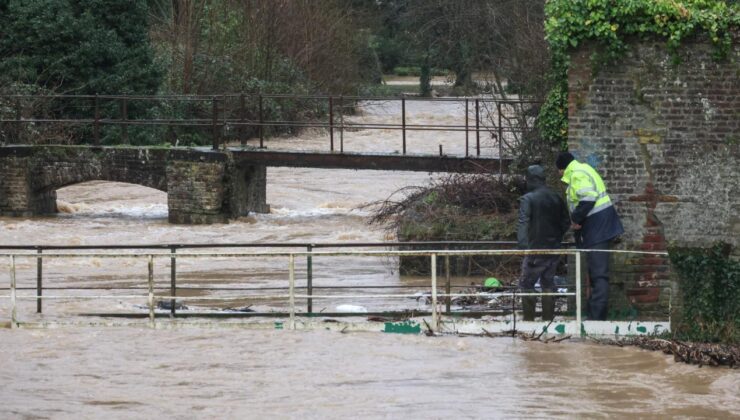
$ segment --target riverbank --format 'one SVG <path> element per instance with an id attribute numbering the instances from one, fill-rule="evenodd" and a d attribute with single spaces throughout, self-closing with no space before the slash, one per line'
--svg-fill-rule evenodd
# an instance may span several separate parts
<path id="1" fill-rule="evenodd" d="M 648 350 L 663 352 L 663 353 L 673 355 L 674 361 L 701 366 L 726 366 L 732 368 L 736 368 L 740 367 L 740 345 L 732 344 L 701 343 L 695 342 L 687 342 L 676 340 L 651 337 L 626 337 L 619 340 L 591 338 L 597 343 L 621 347 L 632 346 Z"/>

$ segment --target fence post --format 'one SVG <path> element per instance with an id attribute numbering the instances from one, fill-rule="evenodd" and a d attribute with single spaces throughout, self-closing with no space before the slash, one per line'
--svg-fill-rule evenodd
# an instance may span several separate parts
<path id="1" fill-rule="evenodd" d="M 218 132 L 218 109 L 217 98 L 215 95 L 212 99 L 212 149 L 217 151 L 219 147 Z"/>
<path id="2" fill-rule="evenodd" d="M 310 296 L 312 296 L 312 255 L 309 254 L 307 257 L 307 293 L 308 297 L 307 302 L 307 311 L 310 315 L 312 312 L 312 299 Z M 311 253 L 313 247 L 311 243 L 307 247 L 307 252 Z"/>
<path id="3" fill-rule="evenodd" d="M 171 316 L 173 319 L 176 315 L 176 297 L 175 299 L 176 293 L 176 259 L 175 255 L 176 253 L 176 249 L 175 245 L 170 247 L 171 253 L 171 274 L 170 272 L 171 278 L 170 280 L 171 284 L 171 288 L 170 292 L 172 297 L 171 302 Z"/>
<path id="4" fill-rule="evenodd" d="M 437 254 L 432 252 L 431 257 L 431 268 L 432 280 L 431 278 L 432 286 L 431 284 L 432 292 L 432 323 L 434 331 L 439 331 L 440 319 L 437 310 L 437 277 L 436 262 Z"/>
<path id="5" fill-rule="evenodd" d="M 259 119 L 259 130 L 260 148 L 264 148 L 264 127 L 263 125 L 264 121 L 263 112 L 263 98 L 261 94 L 260 93 L 258 97 Z"/>
<path id="6" fill-rule="evenodd" d="M 469 99 L 466 98 L 465 101 L 465 157 L 468 157 L 469 153 Z"/>
<path id="7" fill-rule="evenodd" d="M 512 315 L 513 321 L 512 336 L 513 338 L 516 334 L 516 293 L 517 289 L 515 288 L 513 289 L 512 300 Z"/>
<path id="8" fill-rule="evenodd" d="M 405 155 L 406 153 L 406 108 L 405 104 L 406 104 L 405 98 L 401 98 L 402 104 L 402 154 Z"/>
<path id="9" fill-rule="evenodd" d="M 99 109 L 99 97 L 96 92 L 94 99 L 94 146 L 100 146 L 99 129 L 100 112 Z"/>
<path id="10" fill-rule="evenodd" d="M 148 256 L 148 297 L 149 319 L 151 328 L 155 328 L 155 321 L 154 302 L 153 279 L 153 257 L 150 253 Z"/>
<path id="11" fill-rule="evenodd" d="M 37 250 L 38 257 L 37 258 L 37 313 L 42 313 L 42 299 L 41 299 L 43 288 L 42 284 L 43 260 L 40 255 L 42 254 L 42 247 L 38 247 Z"/>
<path id="12" fill-rule="evenodd" d="M 127 128 L 128 124 L 127 122 L 128 118 L 127 105 L 127 97 L 124 93 L 122 100 L 121 106 L 122 124 L 123 122 L 122 129 L 122 137 L 124 143 L 128 143 L 128 132 Z"/>
<path id="13" fill-rule="evenodd" d="M 289 256 L 289 307 L 290 315 L 289 328 L 294 330 L 296 328 L 295 321 L 295 256 L 291 253 Z"/>
<path id="14" fill-rule="evenodd" d="M 582 336 L 581 294 L 581 255 L 580 251 L 576 251 L 575 258 L 575 265 L 576 287 L 576 326 L 579 336 Z"/>
<path id="15" fill-rule="evenodd" d="M 339 106 L 340 110 L 340 153 L 343 153 L 343 130 L 344 126 L 343 117 L 343 97 L 341 94 L 339 98 L 340 104 Z"/>
<path id="16" fill-rule="evenodd" d="M 447 295 L 445 301 L 446 309 L 446 313 L 449 315 L 451 311 L 451 296 L 450 298 L 451 290 L 451 286 L 450 263 L 450 256 L 445 254 L 445 264 L 446 286 L 445 291 Z M 449 250 L 449 246 L 446 246 L 446 249 Z"/>
<path id="17" fill-rule="evenodd" d="M 242 147 L 246 146 L 247 141 L 246 140 L 246 133 L 245 129 L 246 119 L 246 114 L 245 97 L 244 93 L 240 93 L 240 102 L 239 119 L 240 123 L 238 133 L 239 131 L 240 143 Z"/>
<path id="18" fill-rule="evenodd" d="M 11 255 L 10 257 L 10 288 L 11 310 L 11 328 L 17 328 L 17 324 L 16 322 L 17 318 L 16 299 L 16 277 L 15 256 Z"/>
<path id="19" fill-rule="evenodd" d="M 330 151 L 333 152 L 334 150 L 334 146 L 333 125 L 333 97 L 329 96 L 328 100 L 329 104 L 329 120 L 330 142 Z"/>
<path id="20" fill-rule="evenodd" d="M 503 164 L 503 146 L 502 148 L 503 140 L 502 114 L 501 102 L 497 102 L 498 131 L 499 161 L 499 175 L 501 176 L 503 172 L 502 166 Z"/>
<path id="21" fill-rule="evenodd" d="M 476 137 L 476 156 L 480 156 L 480 129 L 479 106 L 479 99 L 475 99 L 475 115 Z"/>
<path id="22" fill-rule="evenodd" d="M 20 98 L 16 98 L 15 101 L 15 134 L 16 138 L 14 140 L 17 144 L 21 144 L 21 136 L 22 130 L 21 117 L 22 115 Z"/>

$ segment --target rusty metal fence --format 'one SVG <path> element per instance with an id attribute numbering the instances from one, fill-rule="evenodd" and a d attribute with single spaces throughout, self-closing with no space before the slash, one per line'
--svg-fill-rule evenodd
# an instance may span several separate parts
<path id="1" fill-rule="evenodd" d="M 0 142 L 8 144 L 21 144 L 30 142 L 29 138 L 45 144 L 113 144 L 109 138 L 115 138 L 115 144 L 137 143 L 132 137 L 132 130 L 157 129 L 156 136 L 158 145 L 172 139 L 171 144 L 176 144 L 179 138 L 202 141 L 209 140 L 213 149 L 220 149 L 228 139 L 246 147 L 249 139 L 254 138 L 255 147 L 265 148 L 268 136 L 275 131 L 293 131 L 306 128 L 321 128 L 328 132 L 327 150 L 331 152 L 343 152 L 343 132 L 351 130 L 399 130 L 402 155 L 408 154 L 406 136 L 410 131 L 447 131 L 464 133 L 466 157 L 471 146 L 477 156 L 481 156 L 481 135 L 486 134 L 498 142 L 499 156 L 503 156 L 507 135 L 516 137 L 535 132 L 534 118 L 540 105 L 537 101 L 525 99 L 507 100 L 491 97 L 449 98 L 335 96 L 315 95 L 247 94 L 142 96 L 138 95 L 0 95 Z M 455 102 L 464 107 L 464 118 L 458 124 L 415 124 L 409 121 L 406 104 L 419 101 L 430 102 Z M 368 123 L 347 121 L 344 116 L 352 113 L 358 103 L 370 101 L 400 104 L 399 114 L 395 123 Z M 277 107 L 294 117 L 290 120 L 274 119 L 272 115 Z M 177 130 L 190 130 L 190 132 L 177 134 Z"/>

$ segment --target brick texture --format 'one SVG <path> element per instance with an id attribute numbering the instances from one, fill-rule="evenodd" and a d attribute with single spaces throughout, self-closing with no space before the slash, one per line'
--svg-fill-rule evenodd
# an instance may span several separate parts
<path id="1" fill-rule="evenodd" d="M 665 250 L 668 245 L 705 246 L 721 240 L 740 246 L 740 152 L 740 50 L 736 43 L 727 59 L 719 62 L 712 57 L 713 47 L 700 39 L 682 45 L 677 61 L 668 53 L 663 43 L 647 41 L 634 42 L 624 57 L 618 62 L 593 71 L 590 59 L 594 47 L 587 46 L 573 53 L 569 78 L 569 148 L 579 160 L 587 162 L 601 172 L 626 229 L 621 248 L 649 251 Z M 613 260 L 611 305 L 615 311 L 624 311 L 625 307 L 645 318 L 667 316 L 668 302 L 679 293 L 666 259 L 661 256 L 615 256 Z"/>

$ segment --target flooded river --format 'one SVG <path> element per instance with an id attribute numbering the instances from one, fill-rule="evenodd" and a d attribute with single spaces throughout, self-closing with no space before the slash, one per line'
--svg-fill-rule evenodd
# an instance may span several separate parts
<path id="1" fill-rule="evenodd" d="M 740 416 L 740 375 L 737 370 L 701 368 L 673 363 L 667 355 L 628 348 L 612 348 L 583 343 L 540 344 L 505 339 L 413 336 L 395 334 L 186 328 L 162 331 L 130 327 L 126 328 L 71 328 L 36 330 L 0 330 L 1 375 L 0 386 L 0 418 L 155 418 L 275 417 L 279 418 L 408 417 L 464 417 L 487 418 L 534 417 L 706 417 L 727 418 Z M 432 176 L 426 173 L 269 168 L 267 197 L 271 213 L 252 215 L 230 223 L 205 226 L 177 226 L 167 224 L 166 193 L 134 185 L 97 181 L 71 186 L 58 191 L 60 215 L 25 219 L 0 218 L 0 245 L 78 245 L 279 242 L 372 242 L 396 239 L 392 234 L 367 224 L 368 210 L 361 206 L 382 199 L 403 186 L 425 184 Z M 178 260 L 178 278 L 181 286 L 282 287 L 287 283 L 287 258 Z M 143 286 L 146 278 L 146 261 L 141 259 L 44 260 L 44 279 L 46 287 Z M 396 262 L 387 258 L 327 257 L 314 259 L 314 284 L 428 287 L 428 279 L 399 277 Z M 19 315 L 28 319 L 50 318 L 86 311 L 129 311 L 140 309 L 146 299 L 44 301 L 44 315 L 35 315 L 35 300 L 21 300 Z M 399 131 L 368 131 L 344 132 L 345 151 L 391 151 L 401 148 Z M 427 104 L 408 103 L 409 118 L 419 123 L 458 124 L 465 115 L 462 103 Z M 409 135 L 409 150 L 435 152 L 441 143 L 446 153 L 464 154 L 464 133 L 418 132 Z M 331 300 L 314 303 L 315 310 L 334 311 L 342 303 L 373 309 L 415 308 L 420 304 L 412 299 L 389 302 L 358 298 L 350 301 Z M 321 132 L 308 132 L 296 138 L 272 139 L 267 147 L 327 148 L 328 135 Z M 183 301 L 197 309 L 246 305 L 262 311 L 280 307 L 280 302 L 244 301 Z M 367 104 L 355 121 L 386 122 L 394 115 L 394 104 Z M 19 285 L 33 288 L 36 272 L 35 259 L 18 259 Z M 169 260 L 155 260 L 155 278 L 162 288 L 168 287 Z M 8 284 L 8 260 L 0 261 L 0 282 Z M 298 261 L 298 284 L 305 284 L 305 260 Z M 8 301 L 0 302 L 0 319 L 8 320 Z M 484 142 L 483 154 L 495 155 L 491 142 Z M 193 289 L 188 296 L 208 296 L 210 292 Z M 52 289 L 44 294 L 63 294 Z"/>
<path id="2" fill-rule="evenodd" d="M 546 418 L 554 417 L 683 418 L 732 418 L 740 415 L 740 377 L 737 370 L 702 368 L 675 363 L 661 353 L 580 343 L 543 344 L 506 339 L 411 336 L 373 333 L 342 333 L 325 331 L 260 331 L 233 329 L 134 330 L 109 328 L 103 329 L 0 330 L 3 363 L 0 372 L 0 416 L 4 418 L 358 418 Z"/>

